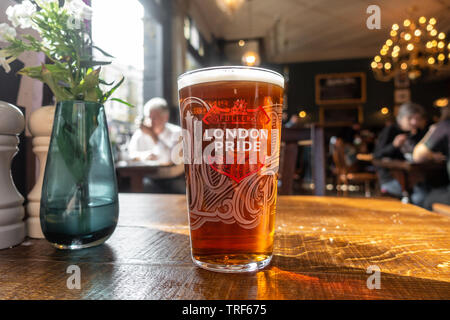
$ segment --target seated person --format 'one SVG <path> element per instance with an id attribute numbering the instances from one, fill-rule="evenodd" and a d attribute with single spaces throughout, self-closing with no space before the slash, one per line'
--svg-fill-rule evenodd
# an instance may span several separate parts
<path id="1" fill-rule="evenodd" d="M 400 106 L 396 119 L 396 123 L 386 126 L 380 133 L 376 143 L 373 155 L 375 159 L 388 158 L 406 160 L 411 160 L 411 156 L 414 146 L 424 137 L 426 123 L 425 116 L 425 112 L 423 107 L 414 103 L 409 102 Z M 388 169 L 380 168 L 377 171 L 379 178 L 382 193 L 387 193 L 398 198 L 402 198 L 402 189 L 400 184 L 390 173 Z M 416 204 L 423 202 L 425 194 L 421 186 L 415 186 L 411 198 L 412 202 Z"/>
<path id="2" fill-rule="evenodd" d="M 130 159 L 141 161 L 150 160 L 156 160 L 162 163 L 171 163 L 171 153 L 173 148 L 177 143 L 181 135 L 181 128 L 175 124 L 168 123 L 169 117 L 169 109 L 166 101 L 161 98 L 153 98 L 145 104 L 144 109 L 143 120 L 139 127 L 133 135 L 131 139 L 128 147 Z"/>
<path id="3" fill-rule="evenodd" d="M 140 126 L 133 135 L 128 146 L 129 154 L 130 158 L 138 161 L 155 160 L 162 164 L 168 164 L 173 163 L 171 156 L 173 148 L 179 143 L 181 136 L 181 128 L 176 125 L 168 123 L 169 115 L 169 109 L 166 101 L 161 98 L 153 98 L 144 105 L 144 118 Z M 185 194 L 185 179 L 183 174 L 178 176 L 163 178 L 155 178 L 143 177 L 144 181 L 144 188 L 145 192 L 154 193 L 170 193 Z"/>
<path id="4" fill-rule="evenodd" d="M 431 126 L 424 138 L 418 143 L 414 149 L 413 156 L 413 160 L 419 163 L 427 161 L 441 161 L 445 159 L 447 160 L 447 170 L 449 178 L 450 176 L 450 106 L 443 110 L 441 121 L 436 124 Z M 447 186 L 439 188 L 435 188 L 430 191 L 426 197 L 423 205 L 427 210 L 432 210 L 432 203 L 440 203 L 450 205 L 450 181 Z"/>

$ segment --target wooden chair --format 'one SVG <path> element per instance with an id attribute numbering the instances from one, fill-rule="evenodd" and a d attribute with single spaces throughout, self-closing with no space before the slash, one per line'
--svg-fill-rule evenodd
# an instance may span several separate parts
<path id="1" fill-rule="evenodd" d="M 348 195 L 348 185 L 351 183 L 364 184 L 364 191 L 366 197 L 371 197 L 370 182 L 377 181 L 377 177 L 375 173 L 361 172 L 352 172 L 351 168 L 347 164 L 345 160 L 345 145 L 341 139 L 337 139 L 332 154 L 333 160 L 336 167 L 335 173 L 336 177 L 336 183 L 338 187 L 344 185 L 343 195 L 346 196 Z M 338 194 L 340 195 L 342 191 L 338 189 Z"/>

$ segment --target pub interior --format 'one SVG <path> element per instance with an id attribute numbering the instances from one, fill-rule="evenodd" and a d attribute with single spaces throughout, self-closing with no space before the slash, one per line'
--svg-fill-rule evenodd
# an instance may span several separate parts
<path id="1" fill-rule="evenodd" d="M 26 5 L 29 1 L 1 0 L 0 7 L 0 145 L 2 179 L 0 183 L 0 241 L 8 222 L 1 219 L 10 200 L 19 195 L 24 230 L 20 240 L 3 246 L 0 252 L 0 270 L 7 275 L 0 279 L 0 298 L 127 299 L 108 261 L 125 270 L 120 261 L 127 261 L 135 273 L 134 259 L 141 259 L 155 275 L 144 289 L 128 293 L 132 298 L 169 299 L 450 299 L 449 237 L 450 225 L 450 43 L 450 5 L 447 1 L 381 0 L 374 5 L 369 1 L 235 0 L 83 0 L 90 16 L 82 22 L 90 35 L 92 60 L 112 60 L 110 65 L 101 65 L 100 77 L 105 84 L 125 79 L 104 105 L 113 165 L 117 188 L 105 191 L 118 195 L 120 210 L 116 231 L 105 245 L 84 250 L 96 250 L 91 258 L 79 253 L 54 253 L 45 240 L 64 241 L 41 227 L 43 212 L 51 199 L 40 199 L 53 188 L 64 190 L 62 167 L 53 172 L 48 167 L 63 161 L 54 154 L 69 149 L 69 158 L 81 151 L 64 148 L 70 141 L 69 135 L 49 150 L 50 137 L 67 127 L 68 120 L 54 107 L 61 101 L 49 83 L 17 72 L 23 68 L 57 63 L 42 53 L 27 52 L 9 60 L 10 56 L 2 55 L 14 27 L 14 37 L 30 33 L 38 38 L 37 30 L 18 27 L 26 13 L 9 10 L 9 6 Z M 214 276 L 190 270 L 189 252 L 174 253 L 181 245 L 189 248 L 188 215 L 185 201 L 189 185 L 187 166 L 172 157 L 184 127 L 180 106 L 186 97 L 179 92 L 182 73 L 217 66 L 257 67 L 272 70 L 285 79 L 279 114 L 281 118 L 276 208 L 274 257 L 270 265 L 250 278 L 231 278 L 230 283 L 216 282 L 223 295 L 213 290 Z M 11 288 L 20 264 L 39 260 L 39 254 L 49 257 L 47 266 L 37 264 L 37 278 L 56 272 L 59 263 L 81 259 L 88 265 L 98 259 L 104 275 L 96 277 L 94 267 L 88 267 L 81 291 L 59 290 L 49 284 L 46 292 Z M 152 270 L 152 259 L 177 266 L 176 275 L 186 273 L 191 285 L 204 290 L 189 291 L 188 284 L 171 284 L 171 290 L 162 290 L 171 280 L 169 274 Z M 141 242 L 159 239 L 171 253 L 165 256 L 157 241 L 150 246 L 157 253 L 136 252 L 120 244 L 128 240 Z M 365 286 L 368 265 L 378 265 L 382 272 L 384 292 Z M 1 137 L 18 135 L 20 141 L 14 158 L 4 150 L 9 142 Z M 221 178 L 240 183 L 244 177 L 237 178 L 223 166 Z M 8 109 L 11 104 L 23 114 L 23 126 L 15 125 L 17 114 Z M 88 166 L 102 163 L 102 145 L 98 144 L 99 155 Z M 126 230 L 140 224 L 149 232 Z M 241 292 L 232 292 L 233 282 L 242 284 Z M 206 225 L 212 222 L 194 221 L 190 224 Z M 118 290 L 108 287 L 109 277 Z M 136 281 L 138 276 L 128 275 L 130 281 Z M 8 179 L 10 167 L 13 187 Z M 38 5 L 52 1 L 31 2 Z M 19 245 L 24 240 L 30 247 Z"/>

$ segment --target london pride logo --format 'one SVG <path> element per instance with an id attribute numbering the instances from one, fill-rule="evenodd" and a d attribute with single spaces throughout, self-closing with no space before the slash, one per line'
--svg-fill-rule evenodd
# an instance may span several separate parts
<path id="1" fill-rule="evenodd" d="M 276 173 L 278 167 L 279 137 L 279 129 L 274 126 L 273 119 L 266 113 L 267 108 L 273 115 L 273 104 L 249 107 L 246 101 L 242 99 L 232 101 L 228 100 L 205 101 L 195 97 L 188 97 L 181 102 L 181 108 L 186 130 L 182 129 L 183 137 L 183 156 L 185 164 L 207 164 L 215 171 L 226 176 L 238 184 L 244 179 L 264 169 L 263 175 Z"/>
<path id="2" fill-rule="evenodd" d="M 215 154 L 214 161 L 210 158 L 208 162 L 212 169 L 231 178 L 238 183 L 246 177 L 260 171 L 264 166 L 263 161 L 250 161 L 250 152 L 260 152 L 262 139 L 266 142 L 268 137 L 267 130 L 263 129 L 228 128 L 224 131 L 218 128 L 212 132 L 215 139 Z M 213 126 L 238 125 L 239 127 L 247 125 L 253 126 L 265 126 L 271 122 L 270 118 L 262 107 L 255 107 L 249 108 L 247 102 L 243 99 L 239 99 L 233 102 L 231 107 L 227 106 L 227 101 L 224 101 L 224 106 L 219 107 L 217 102 L 213 102 L 209 111 L 203 118 L 203 123 L 209 127 Z M 223 136 L 225 136 L 225 141 L 222 140 Z"/>

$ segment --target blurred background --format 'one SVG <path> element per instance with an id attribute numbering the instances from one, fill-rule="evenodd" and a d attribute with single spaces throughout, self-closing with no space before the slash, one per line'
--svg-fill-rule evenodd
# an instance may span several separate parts
<path id="1" fill-rule="evenodd" d="M 183 186 L 169 186 L 162 191 L 154 189 L 151 185 L 181 175 L 180 171 L 162 172 L 144 167 L 160 167 L 158 163 L 147 163 L 143 160 L 130 157 L 129 143 L 145 117 L 144 105 L 154 97 L 165 98 L 170 124 L 179 125 L 177 77 L 188 70 L 221 65 L 244 65 L 264 67 L 280 72 L 286 79 L 285 104 L 283 114 L 285 129 L 282 151 L 280 192 L 286 194 L 322 194 L 356 196 L 384 196 L 374 155 L 381 131 L 396 124 L 399 107 L 404 103 L 413 102 L 422 106 L 423 130 L 440 119 L 442 111 L 448 107 L 450 80 L 448 35 L 450 28 L 450 2 L 445 0 L 412 1 L 404 0 L 355 1 L 257 0 L 92 0 L 84 2 L 92 6 L 93 16 L 91 25 L 94 42 L 116 58 L 112 65 L 102 71 L 106 80 L 122 75 L 127 78 L 115 96 L 133 103 L 136 108 L 130 108 L 113 101 L 107 103 L 106 107 L 121 192 L 183 192 Z M 54 104 L 50 91 L 39 83 L 10 74 L 1 73 L 0 99 L 23 107 L 27 115 L 40 106 Z M 17 62 L 16 69 L 28 64 L 36 65 L 44 57 L 38 55 L 25 57 Z M 6 21 L 5 9 L 16 1 L 2 0 L 0 7 L 0 22 Z M 403 159 L 408 161 L 409 150 Z"/>

